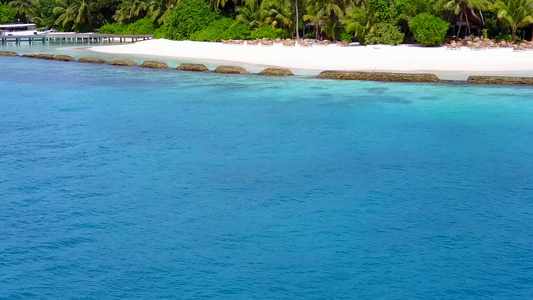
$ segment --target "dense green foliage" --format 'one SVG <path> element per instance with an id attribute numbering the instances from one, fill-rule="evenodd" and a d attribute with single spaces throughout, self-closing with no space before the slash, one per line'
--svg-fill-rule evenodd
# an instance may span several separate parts
<path id="1" fill-rule="evenodd" d="M 13 18 L 35 23 L 40 27 L 54 27 L 59 31 L 73 31 L 82 32 L 98 30 L 103 33 L 128 34 L 152 34 L 156 37 L 181 40 L 186 39 L 205 41 L 214 41 L 225 39 L 301 37 L 349 41 L 356 40 L 362 44 L 383 43 L 395 44 L 402 37 L 409 41 L 415 39 L 424 45 L 439 45 L 444 34 L 467 36 L 484 32 L 489 38 L 510 36 L 514 40 L 524 33 L 519 30 L 533 22 L 533 0 L 251 0 L 247 1 L 241 0 L 1 0 L 8 5 L 0 5 L 0 22 L 12 22 Z M 444 25 L 446 20 L 453 24 L 460 19 L 467 21 L 451 29 Z M 481 28 L 472 26 L 473 21 L 476 25 L 483 24 Z M 426 17 L 422 23 L 420 15 Z"/>
<path id="2" fill-rule="evenodd" d="M 399 27 L 391 24 L 392 23 L 380 23 L 375 26 L 373 31 L 367 34 L 365 44 L 380 44 L 397 45 L 402 42 L 404 38 L 404 34 L 401 32 Z"/>
<path id="3" fill-rule="evenodd" d="M 322 22 L 322 31 L 329 37 L 335 40 L 339 37 L 341 30 L 341 24 L 345 14 L 346 9 L 353 5 L 355 3 L 348 3 L 342 0 L 316 0 L 318 1 L 309 2 L 306 15 L 304 15 L 304 20 L 308 20 L 315 23 Z"/>
<path id="4" fill-rule="evenodd" d="M 277 2 L 274 0 L 266 0 L 262 1 L 256 0 L 250 0 L 243 6 L 237 7 L 236 11 L 238 14 L 236 18 L 237 22 L 245 24 L 253 29 L 257 29 L 261 27 L 268 26 L 285 31 L 291 31 L 293 27 L 293 16 L 290 5 L 293 2 Z M 260 31 L 265 33 L 265 30 Z"/>
<path id="5" fill-rule="evenodd" d="M 202 30 L 196 32 L 191 35 L 190 39 L 194 41 L 216 41 L 234 39 L 246 39 L 250 38 L 251 28 L 246 24 L 236 22 L 230 18 L 222 18 L 213 22 L 206 28 Z"/>
<path id="6" fill-rule="evenodd" d="M 57 4 L 55 0 L 33 0 L 28 12 L 31 16 L 31 20 L 37 23 L 38 26 L 43 27 L 47 27 L 51 28 L 56 27 L 56 16 L 53 11 Z M 99 23 L 96 20 L 94 23 L 95 24 Z"/>
<path id="7" fill-rule="evenodd" d="M 343 20 L 343 24 L 345 25 L 346 31 L 354 34 L 361 44 L 366 44 L 366 38 L 369 33 L 374 30 L 375 25 L 377 22 L 377 14 L 373 6 L 369 0 L 365 0 L 361 6 L 353 8 L 347 10 L 345 18 Z"/>
<path id="8" fill-rule="evenodd" d="M 494 4 L 497 11 L 497 15 L 500 20 L 506 25 L 510 27 L 512 34 L 512 40 L 514 41 L 516 37 L 516 32 L 518 28 L 524 27 L 528 25 L 533 23 L 533 0 L 509 0 L 505 1 L 499 1 Z"/>
<path id="9" fill-rule="evenodd" d="M 156 29 L 156 28 L 152 19 L 148 18 L 143 18 L 127 26 L 125 33 L 128 34 L 134 34 L 132 35 L 141 34 L 153 34 Z"/>
<path id="10" fill-rule="evenodd" d="M 0 1 L 0 23 L 10 23 L 14 21 L 16 15 L 16 11 L 10 5 L 4 4 L 3 5 Z"/>
<path id="11" fill-rule="evenodd" d="M 162 27 L 159 33 L 164 37 L 169 39 L 180 40 L 189 39 L 193 33 L 205 29 L 214 21 L 220 18 L 220 13 L 212 8 L 205 0 L 181 0 L 179 5 L 171 11 L 170 15 Z"/>
<path id="12" fill-rule="evenodd" d="M 108 23 L 99 28 L 98 32 L 104 34 L 124 34 L 125 30 L 127 27 L 128 26 L 123 24 L 117 23 Z"/>
<path id="13" fill-rule="evenodd" d="M 424 46 L 436 46 L 441 44 L 444 40 L 447 31 L 449 27 L 449 23 L 435 16 L 428 13 L 421 13 L 409 21 L 409 27 L 413 34 L 415 39 Z"/>
<path id="14" fill-rule="evenodd" d="M 133 35 L 137 34 L 146 35 L 150 35 L 155 32 L 156 28 L 152 19 L 148 18 L 144 18 L 138 20 L 135 22 L 128 25 L 117 23 L 112 23 L 106 24 L 99 29 L 99 33 L 110 34 L 116 34 Z"/>
<path id="15" fill-rule="evenodd" d="M 164 23 L 168 18 L 173 8 L 177 7 L 179 0 L 162 0 L 158 1 L 152 0 L 122 0 L 114 17 L 117 21 L 121 22 L 134 21 L 141 17 L 147 17 L 160 24 Z"/>
<path id="16" fill-rule="evenodd" d="M 280 29 L 276 29 L 271 27 L 272 26 L 265 25 L 251 32 L 251 36 L 250 34 L 251 39 L 256 39 L 265 38 L 270 39 L 285 38 L 287 33 Z"/>
<path id="17" fill-rule="evenodd" d="M 406 0 L 404 5 L 403 8 L 403 12 L 408 19 L 412 18 L 421 13 L 428 13 L 435 14 L 435 3 L 431 0 Z"/>
<path id="18" fill-rule="evenodd" d="M 340 36 L 340 40 L 342 41 L 351 42 L 353 39 L 353 35 L 349 33 L 344 29 L 341 29 Z"/>
<path id="19" fill-rule="evenodd" d="M 468 35 L 471 35 L 471 28 L 470 24 L 468 20 L 468 16 L 467 11 L 470 10 L 476 10 L 480 11 L 488 9 L 490 4 L 490 0 L 438 0 L 435 5 L 436 8 L 441 11 L 448 11 L 452 12 L 456 15 L 462 16 L 462 19 L 466 21 L 466 26 L 468 31 Z"/>
<path id="20" fill-rule="evenodd" d="M 382 23 L 385 22 L 395 25 L 401 20 L 405 20 L 406 16 L 404 8 L 406 1 L 404 0 L 370 0 L 370 4 L 371 4 L 375 11 L 377 21 Z"/>
<path id="21" fill-rule="evenodd" d="M 510 34 L 500 34 L 496 36 L 495 35 L 495 39 L 499 40 L 512 41 L 513 39 L 512 35 Z M 519 37 L 515 37 L 515 41 L 519 41 L 522 39 Z"/>

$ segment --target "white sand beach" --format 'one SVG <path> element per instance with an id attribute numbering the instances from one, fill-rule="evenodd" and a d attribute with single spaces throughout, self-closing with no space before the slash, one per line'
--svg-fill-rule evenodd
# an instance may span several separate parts
<path id="1" fill-rule="evenodd" d="M 233 45 L 218 43 L 183 41 L 173 41 L 162 39 L 127 44 L 90 47 L 89 51 L 111 54 L 121 54 L 178 59 L 185 62 L 189 60 L 196 62 L 204 60 L 259 67 L 272 66 L 291 68 L 295 74 L 316 74 L 323 70 L 347 70 L 406 72 L 427 72 L 436 74 L 443 79 L 463 79 L 472 74 L 511 75 L 520 76 L 533 76 L 533 51 L 514 51 L 510 48 L 479 50 L 471 50 L 465 47 L 459 50 L 453 50 L 442 47 L 427 48 L 415 45 L 385 46 L 386 45 L 340 47 L 336 45 L 304 47 L 287 47 L 277 43 L 273 46 L 241 45 Z"/>

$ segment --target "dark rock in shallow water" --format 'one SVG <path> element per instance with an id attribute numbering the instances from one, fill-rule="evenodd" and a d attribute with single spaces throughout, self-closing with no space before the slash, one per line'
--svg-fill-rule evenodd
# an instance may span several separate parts
<path id="1" fill-rule="evenodd" d="M 182 63 L 176 68 L 179 70 L 187 71 L 191 71 L 204 72 L 209 70 L 206 66 L 202 64 L 198 64 Z"/>
<path id="2" fill-rule="evenodd" d="M 158 61 L 144 61 L 141 65 L 141 67 L 146 68 L 163 69 L 168 68 L 168 66 L 166 63 Z"/>
<path id="3" fill-rule="evenodd" d="M 73 57 L 64 55 L 53 55 L 53 60 L 66 61 L 75 61 L 75 59 Z"/>
<path id="4" fill-rule="evenodd" d="M 98 58 L 94 58 L 85 57 L 78 59 L 78 62 L 83 63 L 87 63 L 102 64 L 106 62 L 104 59 Z"/>
<path id="5" fill-rule="evenodd" d="M 284 68 L 266 68 L 259 73 L 259 75 L 270 76 L 292 76 L 294 75 L 292 71 L 288 69 Z"/>
<path id="6" fill-rule="evenodd" d="M 125 59 L 121 59 L 115 58 L 108 62 L 109 65 L 122 66 L 135 66 L 136 64 L 133 60 Z"/>
<path id="7" fill-rule="evenodd" d="M 40 59 L 52 60 L 63 61 L 75 61 L 75 59 L 73 57 L 65 55 L 60 55 L 40 54 L 24 54 L 23 57 L 35 58 Z"/>
<path id="8" fill-rule="evenodd" d="M 52 55 L 42 54 L 24 54 L 21 56 L 30 58 L 45 59 L 52 59 Z"/>
<path id="9" fill-rule="evenodd" d="M 248 74 L 248 72 L 245 68 L 237 66 L 219 66 L 213 71 L 217 73 L 230 74 Z"/>
<path id="10" fill-rule="evenodd" d="M 5 51 L 0 51 L 0 56 L 17 56 L 19 55 L 15 52 Z"/>
<path id="11" fill-rule="evenodd" d="M 469 76 L 467 80 L 468 83 L 477 84 L 489 84 L 510 85 L 533 85 L 533 77 L 516 77 L 494 76 Z"/>
<path id="12" fill-rule="evenodd" d="M 439 78 L 433 74 L 421 74 L 399 73 L 377 72 L 370 72 L 348 71 L 323 71 L 316 77 L 323 79 L 351 80 L 381 81 L 388 82 L 439 82 Z"/>

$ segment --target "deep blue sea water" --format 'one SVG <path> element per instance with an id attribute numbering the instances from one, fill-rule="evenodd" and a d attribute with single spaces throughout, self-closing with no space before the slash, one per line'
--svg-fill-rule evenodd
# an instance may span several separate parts
<path id="1" fill-rule="evenodd" d="M 301 78 L 283 79 L 149 70 L 0 57 L 0 299 L 511 299 L 533 299 L 533 87 L 501 87 L 332 81 Z"/>

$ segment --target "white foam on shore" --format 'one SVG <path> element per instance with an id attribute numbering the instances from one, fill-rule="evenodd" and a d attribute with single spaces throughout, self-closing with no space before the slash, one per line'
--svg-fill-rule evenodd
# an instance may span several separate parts
<path id="1" fill-rule="evenodd" d="M 232 62 L 236 64 L 285 67 L 292 69 L 295 74 L 314 74 L 324 70 L 350 70 L 404 72 L 425 72 L 434 73 L 443 78 L 458 79 L 455 77 L 465 77 L 470 74 L 480 74 L 503 75 L 507 73 L 524 76 L 533 76 L 533 51 L 514 51 L 510 48 L 479 50 L 471 50 L 464 47 L 460 50 L 450 50 L 445 47 L 423 47 L 415 45 L 385 46 L 387 45 L 340 47 L 336 45 L 305 47 L 287 47 L 277 43 L 273 46 L 241 45 L 233 45 L 210 42 L 176 41 L 158 39 L 129 44 L 89 47 L 90 51 L 112 54 L 118 54 L 167 57 L 183 60 Z"/>

